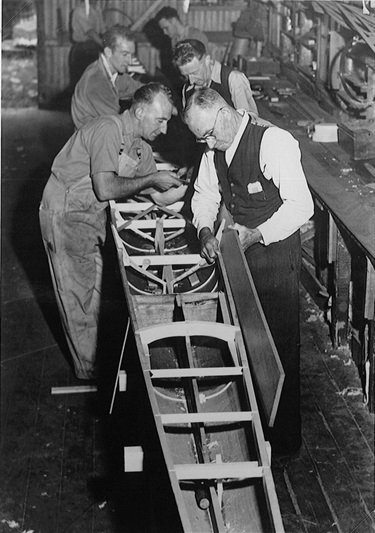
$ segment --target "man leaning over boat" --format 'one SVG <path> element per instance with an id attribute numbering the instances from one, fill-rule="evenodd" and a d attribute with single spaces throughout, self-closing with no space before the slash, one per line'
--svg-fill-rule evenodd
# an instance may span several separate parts
<path id="1" fill-rule="evenodd" d="M 92 120 L 72 135 L 53 162 L 51 174 L 44 190 L 39 212 L 41 229 L 61 318 L 77 378 L 84 379 L 96 378 L 97 371 L 97 344 L 102 275 L 102 259 L 101 248 L 106 238 L 106 208 L 110 199 L 128 198 L 138 193 L 149 195 L 156 204 L 163 205 L 170 204 L 184 197 L 187 186 L 180 181 L 178 174 L 166 170 L 157 171 L 151 148 L 147 141 L 151 142 L 167 131 L 167 125 L 175 110 L 170 90 L 159 83 L 150 83 L 137 90 L 130 109 L 119 115 L 109 115 Z"/>
<path id="2" fill-rule="evenodd" d="M 202 158 L 192 200 L 193 222 L 197 229 L 201 244 L 202 255 L 212 264 L 219 252 L 219 244 L 212 232 L 222 199 L 233 220 L 231 228 L 237 231 L 269 326 L 285 372 L 285 381 L 274 426 L 267 436 L 271 443 L 273 454 L 282 457 L 291 457 L 299 452 L 301 444 L 300 386 L 299 280 L 301 261 L 301 249 L 299 229 L 313 215 L 313 203 L 301 163 L 301 155 L 298 143 L 290 133 L 277 127 L 254 124 L 248 112 L 235 110 L 212 88 L 201 88 L 194 91 L 187 103 L 184 113 L 184 120 L 199 142 L 205 143 L 208 147 Z"/>

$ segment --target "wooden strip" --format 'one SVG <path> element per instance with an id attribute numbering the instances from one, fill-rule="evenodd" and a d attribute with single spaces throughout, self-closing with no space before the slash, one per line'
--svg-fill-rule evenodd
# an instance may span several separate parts
<path id="1" fill-rule="evenodd" d="M 176 254 L 172 255 L 151 255 L 129 256 L 132 262 L 142 267 L 146 260 L 150 266 L 181 265 L 196 264 L 201 260 L 201 256 L 198 254 Z"/>
<path id="2" fill-rule="evenodd" d="M 116 207 L 120 212 L 127 213 L 133 213 L 146 211 L 146 210 L 152 208 L 150 207 L 155 207 L 155 204 L 151 202 L 130 202 L 128 203 L 115 203 Z M 183 202 L 176 202 L 167 207 L 171 211 L 179 212 L 183 206 Z"/>
<path id="3" fill-rule="evenodd" d="M 126 228 L 127 229 L 131 229 L 135 228 L 136 229 L 150 230 L 156 228 L 157 220 L 161 219 L 147 219 L 145 220 L 136 220 L 130 221 Z M 182 228 L 186 227 L 186 221 L 181 218 L 172 218 L 170 219 L 163 219 L 163 225 L 164 229 L 175 228 Z"/>
<path id="4" fill-rule="evenodd" d="M 227 288 L 233 295 L 239 322 L 247 351 L 248 358 L 253 377 L 258 390 L 268 424 L 272 426 L 275 418 L 285 375 L 273 340 L 260 303 L 251 274 L 248 267 L 238 239 L 237 232 L 229 231 L 223 234 L 219 262 L 223 276 L 227 275 Z"/>
<path id="5" fill-rule="evenodd" d="M 143 343 L 148 344 L 160 339 L 173 337 L 194 336 L 212 337 L 223 340 L 227 342 L 235 340 L 235 335 L 239 332 L 239 328 L 235 326 L 213 322 L 201 321 L 187 321 L 183 322 L 177 322 L 166 324 L 159 324 L 138 330 Z"/>
<path id="6" fill-rule="evenodd" d="M 149 370 L 152 379 L 169 379 L 209 377 L 225 377 L 238 376 L 242 375 L 242 367 L 210 367 L 205 368 L 190 368 L 168 369 L 153 369 Z"/>
<path id="7" fill-rule="evenodd" d="M 233 422 L 251 421 L 253 417 L 253 411 L 229 412 L 210 412 L 192 413 L 170 414 L 162 414 L 161 418 L 163 425 L 180 424 L 199 423 L 222 422 Z"/>
<path id="8" fill-rule="evenodd" d="M 131 27 L 131 31 L 135 31 L 142 27 L 142 26 L 148 19 L 152 17 L 152 16 L 156 11 L 159 6 L 163 3 L 163 0 L 155 0 L 146 10 L 140 17 Z"/>
<path id="9" fill-rule="evenodd" d="M 368 320 L 374 320 L 374 312 L 375 290 L 375 268 L 367 257 L 366 262 L 366 288 L 365 297 L 364 314 L 364 318 Z"/>
<path id="10" fill-rule="evenodd" d="M 93 385 L 84 385 L 80 386 L 72 386 L 52 387 L 51 390 L 51 394 L 53 395 L 70 394 L 85 393 L 92 392 L 97 392 L 97 386 Z"/>
<path id="11" fill-rule="evenodd" d="M 123 343 L 119 360 L 118 365 L 116 377 L 113 389 L 111 403 L 109 411 L 109 414 L 112 414 L 113 407 L 118 386 L 120 377 L 121 369 L 122 362 L 125 351 L 126 344 L 129 332 L 130 326 L 130 317 L 128 317 L 128 319 Z M 119 390 L 121 391 L 121 389 L 119 386 Z"/>
<path id="12" fill-rule="evenodd" d="M 233 479 L 258 478 L 263 476 L 263 468 L 258 466 L 258 461 L 250 461 L 248 462 L 226 463 L 214 464 L 216 463 L 204 464 L 183 464 L 175 465 L 175 470 L 178 480 L 184 480 L 213 479 Z"/>

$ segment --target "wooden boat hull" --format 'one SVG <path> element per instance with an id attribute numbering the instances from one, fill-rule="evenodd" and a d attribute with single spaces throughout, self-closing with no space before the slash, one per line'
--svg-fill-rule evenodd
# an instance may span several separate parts
<path id="1" fill-rule="evenodd" d="M 180 270 L 174 270 L 164 246 L 160 260 L 158 246 L 149 247 L 146 263 L 130 252 L 125 238 L 120 236 L 122 223 L 115 204 L 111 204 L 111 225 L 117 248 L 122 279 L 145 386 L 174 500 L 169 502 L 177 511 L 183 532 L 255 532 L 284 532 L 270 466 L 270 449 L 264 438 L 244 341 L 223 261 L 210 269 L 214 282 L 207 291 L 206 284 L 199 282 L 199 290 L 177 290 L 173 280 L 179 277 L 181 268 L 193 275 L 206 268 L 195 270 L 193 264 L 183 265 L 183 260 L 172 253 Z M 140 266 L 153 268 L 152 261 L 161 263 L 155 277 L 164 275 L 167 280 L 164 284 L 146 276 L 143 280 Z M 185 255 L 194 254 L 197 244 L 188 233 L 179 235 L 179 240 L 186 238 Z M 155 286 L 157 290 L 139 290 L 139 283 L 134 284 L 134 271 L 145 287 Z"/>

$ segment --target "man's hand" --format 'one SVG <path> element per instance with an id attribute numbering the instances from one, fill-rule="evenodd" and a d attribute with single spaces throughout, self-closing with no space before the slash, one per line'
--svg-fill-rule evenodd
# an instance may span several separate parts
<path id="1" fill-rule="evenodd" d="M 252 229 L 242 225 L 236 223 L 227 227 L 230 229 L 235 229 L 238 233 L 240 242 L 242 247 L 244 251 L 252 245 L 256 243 L 261 241 L 262 235 L 258 228 Z"/>
<path id="2" fill-rule="evenodd" d="M 206 259 L 208 263 L 212 264 L 216 259 L 219 252 L 220 252 L 219 247 L 219 242 L 208 227 L 204 227 L 200 232 L 199 236 L 201 243 L 201 256 Z"/>
<path id="3" fill-rule="evenodd" d="M 181 186 L 181 180 L 176 177 L 176 173 L 169 171 L 163 170 L 154 174 L 153 186 L 158 190 L 163 192 L 168 190 L 173 187 L 177 188 Z"/>
<path id="4" fill-rule="evenodd" d="M 183 199 L 187 190 L 188 186 L 183 184 L 177 188 L 173 187 L 166 191 L 162 192 L 155 191 L 151 195 L 153 202 L 160 206 L 167 206 L 179 201 Z"/>

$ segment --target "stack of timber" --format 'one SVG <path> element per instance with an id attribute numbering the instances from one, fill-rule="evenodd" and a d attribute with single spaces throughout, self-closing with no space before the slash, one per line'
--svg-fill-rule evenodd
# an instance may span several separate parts
<path id="1" fill-rule="evenodd" d="M 270 448 L 264 437 L 255 391 L 260 390 L 259 397 L 269 425 L 273 423 L 284 376 L 235 232 L 224 231 L 222 222 L 217 235 L 221 242 L 221 253 L 216 265 L 208 265 L 199 255 L 199 244 L 190 222 L 180 211 L 183 206 L 180 202 L 164 209 L 151 203 L 134 201 L 125 203 L 110 202 L 111 227 L 116 247 L 123 285 L 144 382 L 173 497 L 169 503 L 178 513 L 182 532 L 226 532 L 267 533 L 284 531 L 270 465 Z M 120 401 L 122 373 L 120 360 L 113 401 Z M 245 311 L 235 304 L 239 295 L 247 299 Z M 239 283 L 245 274 L 248 290 Z"/>

